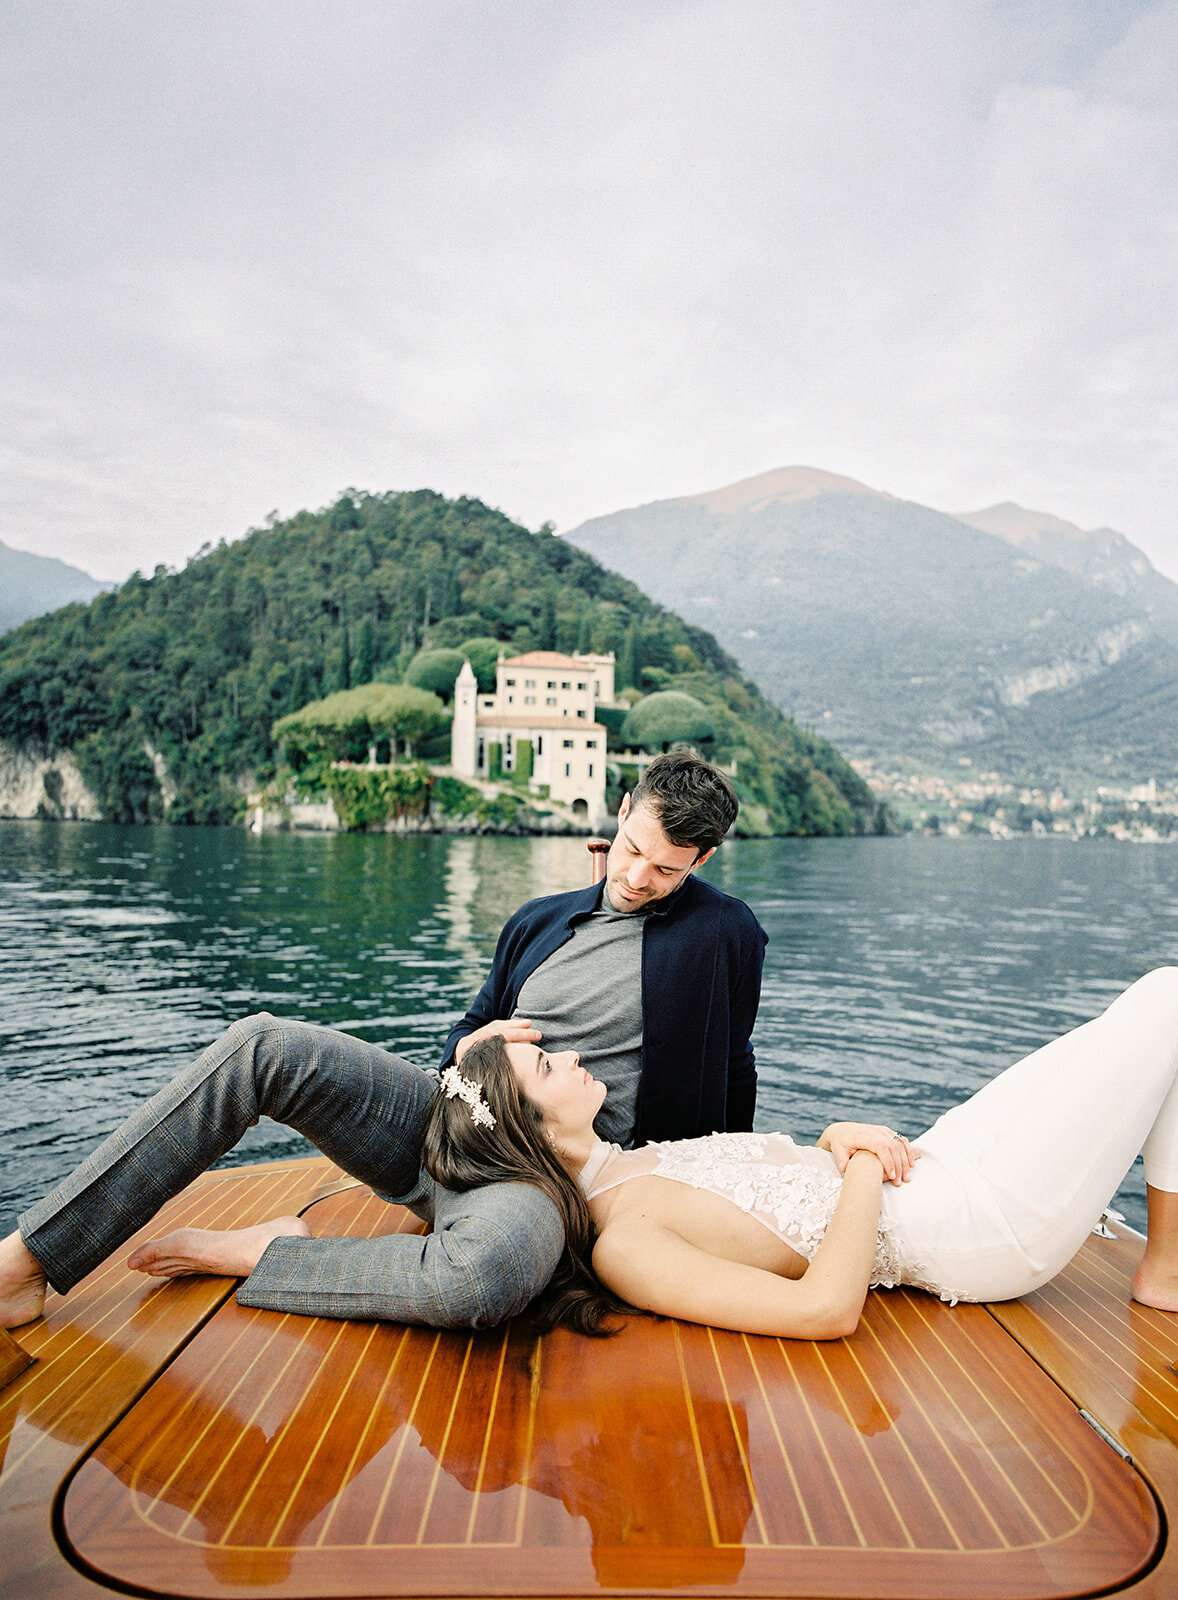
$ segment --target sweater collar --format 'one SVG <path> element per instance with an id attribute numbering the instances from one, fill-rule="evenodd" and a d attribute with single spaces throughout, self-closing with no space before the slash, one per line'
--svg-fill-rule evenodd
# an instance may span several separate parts
<path id="1" fill-rule="evenodd" d="M 571 927 L 575 923 L 586 918 L 599 908 L 603 901 L 606 881 L 604 877 L 599 883 L 574 892 L 576 897 L 567 917 L 567 925 Z M 663 918 L 679 908 L 693 881 L 695 874 L 689 873 L 670 895 L 664 899 L 656 902 L 647 910 L 633 914 L 643 919 L 656 917 Z"/>

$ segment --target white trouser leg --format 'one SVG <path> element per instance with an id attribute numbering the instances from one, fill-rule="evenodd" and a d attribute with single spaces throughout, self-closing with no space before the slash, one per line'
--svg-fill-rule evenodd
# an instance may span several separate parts
<path id="1" fill-rule="evenodd" d="M 972 1248 L 1011 1255 L 1010 1282 L 1020 1279 L 1013 1257 L 1023 1256 L 1025 1281 L 1004 1292 L 1016 1295 L 1053 1275 L 1072 1256 L 1116 1190 L 1139 1151 L 1145 1149 L 1147 1182 L 1156 1187 L 1178 1191 L 1178 967 L 1149 972 L 1116 1000 L 1102 1016 L 1026 1056 L 943 1117 L 916 1142 L 968 1197 L 957 1220 L 976 1237 L 952 1242 L 958 1275 Z M 914 1253 L 948 1244 L 943 1185 L 930 1181 L 922 1198 L 919 1162 L 908 1202 L 898 1195 L 895 1209 Z M 925 1215 L 936 1189 L 941 1216 Z M 985 1298 L 1000 1297 L 987 1277 Z M 1005 1274 L 995 1268 L 994 1282 Z"/>

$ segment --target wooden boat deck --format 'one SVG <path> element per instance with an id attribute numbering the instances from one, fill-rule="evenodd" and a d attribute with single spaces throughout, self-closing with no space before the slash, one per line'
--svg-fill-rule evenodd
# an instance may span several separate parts
<path id="1" fill-rule="evenodd" d="M 0 1391 L 0 1594 L 78 1600 L 114 1591 L 184 1596 L 572 1596 L 602 1593 L 810 1597 L 1053 1597 L 1113 1591 L 1156 1600 L 1178 1594 L 1178 1565 L 1166 1533 L 1178 1505 L 1178 1320 L 1128 1304 L 1127 1288 L 1139 1243 L 1093 1238 L 1052 1286 L 1012 1305 L 947 1307 L 914 1291 L 874 1293 L 854 1338 L 825 1344 L 752 1338 L 665 1320 L 633 1319 L 617 1339 L 592 1343 L 562 1332 L 538 1340 L 520 1326 L 472 1334 L 287 1316 L 237 1307 L 230 1281 L 202 1277 L 159 1286 L 110 1262 L 19 1337 L 36 1362 Z M 188 1222 L 222 1227 L 302 1208 L 315 1233 L 366 1234 L 419 1225 L 316 1159 L 205 1175 L 150 1230 Z M 1129 1463 L 1081 1417 L 1081 1407 L 1133 1458 Z"/>

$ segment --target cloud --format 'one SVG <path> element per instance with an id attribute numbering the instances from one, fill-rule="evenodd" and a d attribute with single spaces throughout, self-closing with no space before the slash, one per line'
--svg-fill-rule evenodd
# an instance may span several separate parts
<path id="1" fill-rule="evenodd" d="M 1175 6 L 842 1 L 497 5 L 256 0 L 249 7 L 131 2 L 10 7 L 0 143 L 7 221 L 0 292 L 7 332 L 0 386 L 7 416 L 0 539 L 74 561 L 105 578 L 183 558 L 208 538 L 233 537 L 272 509 L 322 504 L 346 484 L 477 494 L 533 526 L 550 517 L 563 527 L 623 505 L 707 487 L 788 462 L 806 461 L 939 506 L 969 506 L 1012 497 L 1088 524 L 1113 522 L 1178 574 L 1170 497 L 1175 465 Z"/>

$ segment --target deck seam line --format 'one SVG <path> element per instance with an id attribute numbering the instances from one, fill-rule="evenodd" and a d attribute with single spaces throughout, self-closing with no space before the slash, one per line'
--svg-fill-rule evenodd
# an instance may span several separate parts
<path id="1" fill-rule="evenodd" d="M 262 1461 L 255 1471 L 248 1485 L 239 1492 L 239 1507 L 217 1543 L 224 1547 L 228 1542 L 233 1529 L 244 1512 L 248 1500 L 254 1492 L 263 1473 L 274 1458 L 298 1417 L 299 1409 L 297 1405 L 292 1408 L 286 1421 L 268 1444 Z M 303 1386 L 304 1395 L 329 1360 L 345 1331 L 346 1326 L 342 1321 L 319 1358 L 316 1368 L 307 1384 Z M 304 1335 L 292 1352 L 287 1365 L 297 1357 L 308 1346 L 308 1336 Z M 322 1442 L 323 1434 L 321 1429 L 315 1448 Z"/>
<path id="2" fill-rule="evenodd" d="M 709 1529 L 714 1546 L 719 1547 L 719 1529 L 702 1449 L 702 1445 L 688 1377 L 679 1320 L 673 1318 L 670 1324 L 675 1343 L 683 1395 L 686 1407 Z"/>
<path id="3" fill-rule="evenodd" d="M 348 1396 L 362 1364 L 367 1357 L 380 1325 L 374 1322 L 355 1360 L 347 1381 L 341 1385 L 338 1399 L 326 1419 L 314 1448 L 307 1456 L 304 1466 L 274 1523 L 271 1539 L 267 1541 L 267 1548 L 277 1543 L 278 1534 L 324 1443 L 331 1425 Z"/>
<path id="4" fill-rule="evenodd" d="M 189 1522 L 196 1518 L 207 1500 L 211 1489 L 223 1475 L 229 1463 L 238 1450 L 245 1435 L 245 1430 L 239 1422 L 237 1436 L 219 1463 L 216 1470 L 203 1486 L 201 1493 L 188 1514 Z M 301 1341 L 288 1356 L 267 1388 L 245 1420 L 245 1429 L 254 1422 L 280 1383 L 301 1345 Z M 288 1321 L 291 1314 L 284 1313 L 245 1370 L 245 1374 L 252 1372 L 257 1366 L 264 1354 L 274 1343 L 279 1333 Z M 191 1450 L 185 1455 L 185 1462 L 191 1457 Z"/>
<path id="5" fill-rule="evenodd" d="M 441 1335 L 438 1331 L 433 1338 L 428 1359 L 425 1363 L 409 1413 L 402 1422 L 398 1431 L 400 1435 L 385 1483 L 369 1525 L 367 1536 L 362 1542 L 364 1549 L 373 1546 L 375 1531 L 384 1512 L 417 1412 L 431 1370 L 441 1341 Z"/>
<path id="6" fill-rule="evenodd" d="M 261 1313 L 253 1312 L 224 1351 L 205 1378 L 211 1378 L 230 1356 L 246 1336 Z M 172 1431 L 179 1426 L 183 1417 L 198 1406 L 199 1391 L 194 1390 L 188 1395 L 172 1417 L 157 1443 L 162 1443 Z M 149 1504 L 165 1496 L 182 1468 L 186 1455 L 162 1484 L 160 1490 L 142 1497 Z M 133 1473 L 130 1486 L 134 1496 L 139 1494 L 138 1483 L 144 1467 L 140 1464 Z M 193 1451 L 216 1421 L 212 1417 L 190 1447 L 188 1455 Z"/>
<path id="7" fill-rule="evenodd" d="M 728 1383 L 723 1368 L 715 1337 L 715 1329 L 708 1325 L 706 1330 L 713 1358 L 723 1394 L 730 1425 L 750 1497 L 751 1509 L 756 1520 L 762 1546 L 767 1547 L 769 1542 L 756 1488 L 746 1450 L 740 1435 Z"/>
<path id="8" fill-rule="evenodd" d="M 342 1477 L 341 1482 L 350 1482 L 354 1466 L 381 1411 L 385 1395 L 400 1362 L 412 1332 L 409 1326 L 404 1326 L 397 1346 L 380 1387 L 377 1397 L 361 1430 Z M 326 1543 L 327 1532 L 339 1509 L 340 1501 L 337 1493 L 315 1543 L 315 1548 L 329 1548 Z"/>
<path id="9" fill-rule="evenodd" d="M 442 1439 L 434 1457 L 434 1469 L 419 1523 L 415 1545 L 420 1546 L 424 1543 L 425 1529 L 431 1512 L 439 1476 L 443 1470 L 443 1463 L 463 1387 L 466 1380 L 474 1344 L 474 1334 L 468 1337 L 462 1364 L 452 1396 L 450 1409 Z"/>
<path id="10" fill-rule="evenodd" d="M 794 1493 L 795 1500 L 808 1532 L 811 1546 L 817 1548 L 818 1542 L 808 1510 L 802 1497 L 796 1474 L 784 1443 L 776 1416 L 770 1403 L 762 1372 L 747 1334 L 740 1334 L 748 1353 L 749 1361 L 760 1390 L 767 1415 Z"/>
<path id="11" fill-rule="evenodd" d="M 782 1340 L 779 1336 L 776 1341 L 814 1436 L 826 1461 L 829 1473 L 842 1501 L 849 1521 L 862 1549 L 868 1548 L 867 1541 L 853 1507 L 848 1499 L 841 1477 L 836 1468 L 824 1436 L 818 1426 L 804 1387 L 798 1379 L 797 1373 Z"/>
<path id="12" fill-rule="evenodd" d="M 375 1338 L 379 1325 L 375 1320 L 353 1363 L 351 1371 L 346 1381 L 341 1384 L 338 1397 L 320 1430 L 318 1439 L 313 1449 L 307 1455 L 303 1468 L 274 1523 L 271 1537 L 267 1542 L 267 1547 L 273 1546 L 284 1521 L 290 1511 L 296 1497 L 311 1470 L 313 1463 L 322 1448 L 331 1425 L 345 1401 Z M 357 1213 L 357 1219 L 364 1214 L 366 1201 Z M 371 1228 L 366 1236 L 372 1238 Z M 332 1341 L 332 1349 L 339 1337 Z M 306 1209 L 312 1209 L 316 1201 Z M 333 1198 L 324 1195 L 323 1199 Z"/>
<path id="13" fill-rule="evenodd" d="M 927 1407 L 873 1324 L 869 1320 L 868 1328 L 896 1377 L 920 1413 L 931 1433 L 937 1438 L 945 1458 L 961 1483 L 972 1496 L 981 1514 L 990 1525 L 1002 1548 L 1009 1547 L 1011 1543 L 998 1523 L 991 1508 L 944 1439 L 941 1429 L 930 1415 Z M 896 1323 L 896 1332 L 907 1342 L 912 1357 L 924 1371 L 927 1378 L 939 1391 L 982 1452 L 989 1458 L 990 1452 L 972 1420 L 963 1410 L 915 1346 L 908 1332 Z M 890 1321 L 896 1322 L 889 1308 L 883 1308 Z M 949 1522 L 938 1498 L 938 1511 Z"/>
<path id="14" fill-rule="evenodd" d="M 1024 1457 L 1057 1497 L 1063 1500 L 1058 1489 L 1025 1446 L 1017 1433 L 989 1396 L 966 1370 L 962 1362 L 943 1340 L 936 1336 L 952 1362 L 967 1379 L 979 1397 L 983 1405 L 987 1407 Z M 1059 1537 L 1050 1533 L 996 1456 L 991 1451 L 991 1457 L 998 1472 L 1007 1483 L 1014 1497 L 1023 1507 L 1034 1526 L 1038 1528 L 1044 1541 L 1050 1543 Z M 1065 1507 L 1074 1519 L 1078 1512 L 1064 1500 Z M 998 1373 L 1002 1384 L 1009 1392 L 1011 1387 L 1003 1374 Z M 991 1371 L 995 1371 L 993 1364 L 987 1361 Z M 923 1316 L 921 1309 L 917 1307 L 917 1314 Z M 976 1341 L 971 1341 L 977 1349 Z"/>
<path id="15" fill-rule="evenodd" d="M 481 1500 L 482 1487 L 498 1403 L 506 1357 L 509 1335 L 506 1327 L 502 1334 L 499 1356 L 476 1477 L 474 1493 L 466 1531 L 465 1544 L 473 1545 L 474 1528 Z"/>

